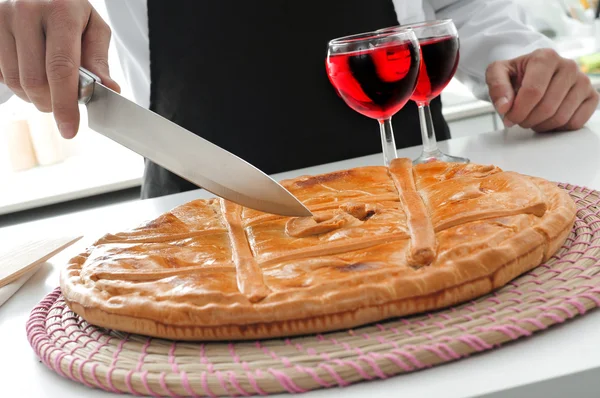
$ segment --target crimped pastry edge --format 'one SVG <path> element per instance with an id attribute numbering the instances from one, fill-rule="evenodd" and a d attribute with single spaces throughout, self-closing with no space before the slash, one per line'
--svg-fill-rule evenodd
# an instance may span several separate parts
<path id="1" fill-rule="evenodd" d="M 110 311 L 100 296 L 82 292 L 81 288 L 90 289 L 75 282 L 71 271 L 61 272 L 61 286 L 68 306 L 90 323 L 110 328 L 160 337 L 189 340 L 207 340 L 268 338 L 329 331 L 362 325 L 388 318 L 434 310 L 481 296 L 503 285 L 546 260 L 563 244 L 575 221 L 576 208 L 569 194 L 552 183 L 536 177 L 522 176 L 532 180 L 543 190 L 554 205 L 549 217 L 544 216 L 539 222 L 510 237 L 495 247 L 491 247 L 454 261 L 451 268 L 465 270 L 471 265 L 479 265 L 480 272 L 466 271 L 460 276 L 464 281 L 453 285 L 447 282 L 439 283 L 446 275 L 438 270 L 428 276 L 430 293 L 422 295 L 416 293 L 410 278 L 396 278 L 395 292 L 409 288 L 410 294 L 405 293 L 404 297 L 388 299 L 380 297 L 378 302 L 356 304 L 358 300 L 350 299 L 347 291 L 334 291 L 334 300 L 349 301 L 343 305 L 326 303 L 315 311 L 312 307 L 310 316 L 303 315 L 293 297 L 280 297 L 268 308 L 257 308 L 245 313 L 229 313 L 228 308 L 217 305 L 218 319 L 207 320 L 201 307 L 190 303 L 178 311 L 193 312 L 193 323 L 177 317 L 166 324 L 156 320 L 165 320 L 174 307 L 164 303 L 154 303 L 141 307 L 137 304 L 129 308 L 129 315 L 119 308 L 120 313 Z M 383 288 L 375 283 L 370 283 L 353 290 L 354 295 L 362 296 L 357 290 L 364 292 Z M 319 294 L 323 291 L 312 288 L 302 289 L 309 295 Z M 531 254 L 542 250 L 539 258 L 531 259 Z M 74 258 L 84 259 L 87 252 Z M 295 304 L 292 312 L 290 303 Z M 196 326 L 204 321 L 203 326 Z"/>
<path id="2" fill-rule="evenodd" d="M 149 319 L 112 314 L 97 308 L 86 307 L 65 297 L 65 301 L 74 312 L 81 316 L 89 323 L 102 327 L 160 338 L 190 341 L 202 340 L 207 341 L 265 339 L 334 331 L 365 325 L 391 318 L 437 310 L 482 296 L 504 285 L 518 276 L 538 266 L 544 260 L 544 247 L 560 247 L 572 230 L 574 219 L 550 242 L 545 241 L 518 257 L 506 263 L 487 276 L 428 295 L 395 301 L 381 305 L 362 307 L 354 310 L 302 319 L 242 325 L 228 325 L 203 327 L 166 325 Z M 520 239 L 521 232 L 502 243 L 505 244 L 514 239 Z M 521 233 L 534 229 L 530 227 Z"/>

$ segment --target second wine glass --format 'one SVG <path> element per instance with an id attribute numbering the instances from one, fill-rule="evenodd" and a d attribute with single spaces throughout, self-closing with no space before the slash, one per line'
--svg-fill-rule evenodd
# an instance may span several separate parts
<path id="1" fill-rule="evenodd" d="M 423 163 L 435 160 L 449 162 L 468 163 L 470 159 L 444 154 L 437 146 L 433 121 L 429 105 L 430 101 L 437 97 L 449 83 L 455 74 L 459 61 L 460 54 L 459 49 L 460 44 L 457 30 L 451 18 L 446 20 L 429 21 L 378 30 L 379 33 L 389 33 L 408 28 L 412 29 L 419 41 L 421 52 L 421 60 L 420 71 L 417 86 L 411 98 L 418 106 L 423 144 L 423 149 L 421 154 L 413 163 Z"/>

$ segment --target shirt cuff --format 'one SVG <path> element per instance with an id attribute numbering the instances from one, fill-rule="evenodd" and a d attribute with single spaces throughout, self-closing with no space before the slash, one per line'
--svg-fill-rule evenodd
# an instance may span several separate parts
<path id="1" fill-rule="evenodd" d="M 497 61 L 507 60 L 516 58 L 520 56 L 528 54 L 538 49 L 547 48 L 556 49 L 555 43 L 551 40 L 545 37 L 540 37 L 540 38 L 526 45 L 510 44 L 499 45 L 492 48 L 489 54 L 489 63 Z"/>

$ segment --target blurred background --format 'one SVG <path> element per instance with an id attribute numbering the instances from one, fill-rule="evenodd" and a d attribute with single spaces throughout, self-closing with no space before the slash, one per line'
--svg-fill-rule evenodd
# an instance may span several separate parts
<path id="1" fill-rule="evenodd" d="M 85 108 L 81 108 L 82 120 L 80 132 L 75 139 L 67 141 L 60 138 L 51 114 L 40 114 L 33 106 L 14 97 L 0 107 L 0 227 L 20 222 L 117 202 L 138 200 L 144 161 L 139 156 L 91 131 L 87 128 Z M 596 87 L 600 90 L 600 22 L 596 12 L 598 0 L 515 0 L 526 9 L 532 27 L 554 40 L 558 51 L 564 56 L 577 60 L 584 71 L 588 73 Z M 442 95 L 445 116 L 450 125 L 453 138 L 492 131 L 501 128 L 502 124 L 492 105 L 474 98 L 466 88 L 454 79 Z M 131 90 L 125 83 L 118 56 L 113 44 L 110 50 L 110 65 L 113 76 L 121 84 L 124 96 L 132 98 Z M 93 0 L 92 4 L 104 18 L 108 20 L 103 0 Z"/>

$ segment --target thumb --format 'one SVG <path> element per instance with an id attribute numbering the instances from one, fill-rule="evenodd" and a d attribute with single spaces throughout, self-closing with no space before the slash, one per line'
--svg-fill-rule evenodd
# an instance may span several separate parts
<path id="1" fill-rule="evenodd" d="M 512 68 L 511 61 L 498 61 L 493 63 L 487 68 L 486 75 L 486 82 L 488 86 L 490 98 L 497 112 L 502 116 L 510 110 L 513 104 L 515 96 L 515 90 L 512 83 L 511 76 Z"/>
<path id="2" fill-rule="evenodd" d="M 81 62 L 82 66 L 94 73 L 102 80 L 102 84 L 117 92 L 121 91 L 120 87 L 110 76 L 108 61 L 108 53 L 111 36 L 111 29 L 93 8 L 88 23 L 82 39 L 82 57 Z"/>

